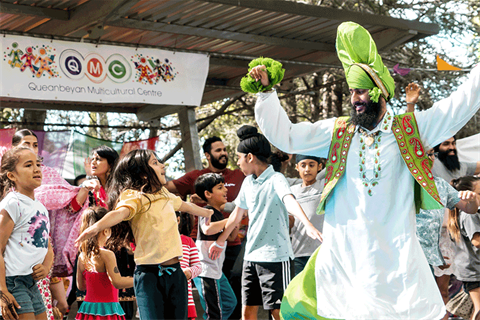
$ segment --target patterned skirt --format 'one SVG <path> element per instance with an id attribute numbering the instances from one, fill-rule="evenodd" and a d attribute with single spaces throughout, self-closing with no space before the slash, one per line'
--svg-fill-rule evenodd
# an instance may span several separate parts
<path id="1" fill-rule="evenodd" d="M 76 316 L 75 320 L 125 320 L 125 314 L 122 308 L 118 302 L 86 302 L 84 301 L 80 307 Z"/>

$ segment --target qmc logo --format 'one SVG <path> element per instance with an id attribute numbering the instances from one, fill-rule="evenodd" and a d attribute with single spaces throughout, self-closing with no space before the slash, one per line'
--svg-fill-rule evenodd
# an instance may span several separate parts
<path id="1" fill-rule="evenodd" d="M 113 54 L 105 61 L 103 57 L 96 53 L 90 53 L 84 58 L 78 51 L 71 49 L 67 49 L 61 53 L 59 63 L 62 71 L 67 77 L 73 80 L 80 80 L 86 75 L 89 80 L 95 83 L 100 83 L 104 81 L 107 76 L 113 81 L 117 83 L 122 83 L 128 81 L 132 73 L 130 65 L 124 57 L 119 54 Z"/>

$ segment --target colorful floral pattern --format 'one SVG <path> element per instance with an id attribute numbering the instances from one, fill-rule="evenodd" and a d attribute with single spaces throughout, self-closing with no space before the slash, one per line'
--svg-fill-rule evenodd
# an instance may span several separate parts
<path id="1" fill-rule="evenodd" d="M 395 136 L 402 157 L 409 170 L 412 175 L 422 188 L 419 194 L 415 194 L 415 200 L 419 206 L 418 211 L 421 208 L 435 209 L 443 207 L 430 170 L 431 164 L 427 156 L 419 137 L 416 121 L 413 113 L 408 113 L 403 115 L 393 116 L 388 110 L 384 117 L 382 125 L 383 130 L 391 129 Z M 317 209 L 317 214 L 325 214 L 325 202 L 329 195 L 345 172 L 347 156 L 350 145 L 355 132 L 355 126 L 351 125 L 347 126 L 348 117 L 341 117 L 336 120 L 332 137 L 332 141 L 326 166 L 326 171 L 325 186 L 322 194 L 320 203 Z M 365 160 L 365 143 L 361 140 L 360 159 L 360 176 L 365 187 L 370 188 L 368 194 L 373 195 L 371 188 L 377 185 L 381 170 L 380 161 L 380 154 L 379 149 L 375 156 L 374 177 L 367 181 L 361 170 L 364 170 Z M 374 139 L 374 147 L 378 149 L 378 144 L 381 140 L 380 135 Z"/>
<path id="2" fill-rule="evenodd" d="M 366 166 L 365 165 L 366 159 L 367 147 L 365 143 L 365 137 L 362 135 L 360 135 L 359 165 L 359 174 L 362 181 L 364 187 L 368 188 L 368 195 L 370 196 L 374 195 L 372 189 L 378 184 L 381 177 L 380 151 L 379 146 L 381 139 L 381 135 L 373 135 L 374 141 L 372 145 L 374 149 L 374 157 L 373 178 L 367 178 Z"/>

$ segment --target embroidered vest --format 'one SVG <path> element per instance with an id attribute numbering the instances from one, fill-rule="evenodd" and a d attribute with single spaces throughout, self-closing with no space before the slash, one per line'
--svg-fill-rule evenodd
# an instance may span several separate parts
<path id="1" fill-rule="evenodd" d="M 414 197 L 417 214 L 420 208 L 427 210 L 438 209 L 444 208 L 440 198 L 430 169 L 432 165 L 421 142 L 416 120 L 413 113 L 406 113 L 406 114 L 394 116 L 392 124 L 392 130 L 399 148 L 400 152 L 405 164 L 416 181 L 414 189 Z M 325 214 L 325 208 L 326 200 L 338 182 L 345 172 L 348 153 L 355 131 L 355 125 L 351 124 L 347 126 L 347 121 L 350 117 L 341 117 L 336 120 L 333 132 L 332 141 L 330 147 L 329 156 L 326 166 L 326 173 L 325 184 L 320 203 L 317 209 L 317 214 Z M 371 185 L 375 186 L 376 182 Z M 382 170 L 379 166 L 378 170 Z"/>

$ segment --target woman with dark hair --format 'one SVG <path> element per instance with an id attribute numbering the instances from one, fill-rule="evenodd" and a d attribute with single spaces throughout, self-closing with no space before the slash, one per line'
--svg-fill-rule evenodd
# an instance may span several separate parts
<path id="1" fill-rule="evenodd" d="M 107 195 L 105 190 L 108 189 L 110 182 L 111 178 L 110 174 L 114 168 L 118 160 L 119 156 L 117 152 L 113 148 L 103 145 L 93 149 L 91 153 L 91 158 L 88 159 L 90 171 L 88 175 L 92 178 L 98 179 L 100 183 L 100 187 L 97 191 L 93 193 L 93 198 L 90 202 L 94 205 L 101 206 L 107 208 Z"/>

